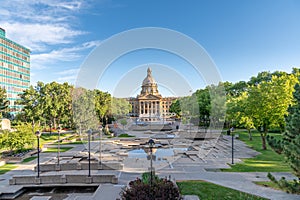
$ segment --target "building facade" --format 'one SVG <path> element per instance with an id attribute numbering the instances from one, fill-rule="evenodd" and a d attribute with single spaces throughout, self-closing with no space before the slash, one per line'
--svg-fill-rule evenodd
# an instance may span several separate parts
<path id="1" fill-rule="evenodd" d="M 22 105 L 17 105 L 16 100 L 20 99 L 19 95 L 30 86 L 30 50 L 19 44 L 7 38 L 6 37 L 4 29 L 0 28 L 0 86 L 6 90 L 7 98 L 9 101 L 9 110 L 10 114 L 14 115 L 18 113 L 22 109 Z"/>
<path id="2" fill-rule="evenodd" d="M 166 121 L 171 118 L 175 116 L 175 113 L 168 112 L 173 101 L 177 99 L 176 97 L 164 97 L 159 93 L 157 84 L 152 76 L 152 72 L 151 68 L 148 68 L 146 77 L 143 81 L 141 87 L 142 89 L 139 95 L 135 98 L 128 98 L 129 103 L 131 104 L 132 110 L 130 114 L 132 116 L 138 117 L 140 121 L 151 121 L 155 122 L 162 121 L 160 122 Z"/>

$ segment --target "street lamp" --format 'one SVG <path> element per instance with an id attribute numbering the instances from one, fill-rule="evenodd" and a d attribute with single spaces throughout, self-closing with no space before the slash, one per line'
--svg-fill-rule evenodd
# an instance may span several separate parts
<path id="1" fill-rule="evenodd" d="M 88 131 L 88 177 L 92 176 L 91 175 L 91 168 L 90 163 L 91 165 L 90 160 L 90 137 L 92 133 L 92 131 L 90 128 Z"/>
<path id="2" fill-rule="evenodd" d="M 154 140 L 152 139 L 151 138 L 148 142 L 148 143 L 150 150 L 150 186 L 152 189 L 153 179 L 153 159 L 152 155 L 153 151 L 152 151 L 155 144 Z"/>
<path id="3" fill-rule="evenodd" d="M 231 134 L 232 138 L 232 164 L 234 164 L 234 134 L 232 129 L 230 129 Z"/>
<path id="4" fill-rule="evenodd" d="M 102 170 L 102 153 L 101 155 L 102 151 L 102 145 L 101 147 L 102 143 L 102 128 L 103 128 L 101 124 L 99 127 L 100 140 L 99 141 L 99 159 L 101 168 Z"/>
<path id="5" fill-rule="evenodd" d="M 50 127 L 50 135 L 52 135 L 52 123 L 51 121 L 49 125 Z"/>
<path id="6" fill-rule="evenodd" d="M 40 155 L 39 157 L 40 149 L 40 144 L 39 140 L 41 135 L 41 133 L 39 130 L 35 132 L 35 134 L 37 137 L 37 176 L 39 179 L 40 175 Z"/>
<path id="7" fill-rule="evenodd" d="M 58 136 L 58 144 L 57 159 L 57 164 L 59 167 L 60 161 L 60 129 L 62 128 L 58 127 L 57 126 Z"/>

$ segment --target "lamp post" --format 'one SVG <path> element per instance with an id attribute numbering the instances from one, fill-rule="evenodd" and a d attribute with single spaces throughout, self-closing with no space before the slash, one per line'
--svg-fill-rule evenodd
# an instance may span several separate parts
<path id="1" fill-rule="evenodd" d="M 40 151 L 40 144 L 39 140 L 41 135 L 41 133 L 39 130 L 35 132 L 35 134 L 37 137 L 37 178 L 41 177 L 40 176 L 40 155 L 39 157 Z"/>
<path id="2" fill-rule="evenodd" d="M 232 164 L 234 164 L 234 135 L 233 130 L 230 130 L 232 138 Z"/>
<path id="3" fill-rule="evenodd" d="M 51 121 L 49 125 L 50 129 L 50 135 L 52 135 L 52 123 Z"/>
<path id="4" fill-rule="evenodd" d="M 102 145 L 101 147 L 102 143 L 102 128 L 103 128 L 101 124 L 99 127 L 100 140 L 99 141 L 99 156 L 100 166 L 102 170 Z"/>
<path id="5" fill-rule="evenodd" d="M 57 126 L 58 134 L 58 144 L 57 159 L 57 166 L 61 165 L 60 164 L 60 129 L 62 128 L 58 127 Z"/>
<path id="6" fill-rule="evenodd" d="M 153 159 L 152 154 L 153 156 L 153 151 L 152 151 L 155 144 L 154 140 L 152 139 L 151 138 L 148 142 L 149 147 L 150 151 L 150 186 L 152 189 L 153 179 Z"/>
<path id="7" fill-rule="evenodd" d="M 91 175 L 91 166 L 90 163 L 91 165 L 90 160 L 90 137 L 92 133 L 92 132 L 91 128 L 89 131 L 88 129 L 88 177 L 92 176 Z"/>
<path id="8" fill-rule="evenodd" d="M 32 133 L 34 134 L 35 133 L 34 130 L 34 119 L 32 122 Z"/>

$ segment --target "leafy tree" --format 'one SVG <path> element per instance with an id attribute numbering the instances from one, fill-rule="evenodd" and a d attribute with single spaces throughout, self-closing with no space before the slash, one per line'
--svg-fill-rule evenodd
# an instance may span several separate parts
<path id="1" fill-rule="evenodd" d="M 21 94 L 20 95 L 21 100 L 19 100 L 18 104 L 24 105 L 22 112 L 25 114 L 20 117 L 25 121 L 30 122 L 32 122 L 37 121 L 41 119 L 42 119 L 43 108 L 41 103 L 40 102 L 40 96 L 39 92 L 42 87 L 44 87 L 44 85 L 42 82 L 38 82 L 36 87 L 31 86 L 27 89 Z"/>
<path id="2" fill-rule="evenodd" d="M 130 112 L 132 108 L 131 107 L 131 106 L 127 100 L 122 98 L 114 98 L 114 96 L 111 100 L 111 104 L 109 110 L 112 116 L 118 118 L 122 117 Z"/>
<path id="3" fill-rule="evenodd" d="M 248 109 L 247 104 L 248 93 L 247 92 L 243 92 L 236 96 L 228 96 L 226 101 L 227 111 L 226 116 L 228 121 L 234 122 L 232 125 L 246 128 L 248 131 L 249 136 L 249 140 L 252 140 L 252 136 L 251 131 L 252 128 L 255 128 L 254 125 L 252 118 L 252 114 L 250 110 Z"/>
<path id="4" fill-rule="evenodd" d="M 9 101 L 7 100 L 6 93 L 5 89 L 2 89 L 0 86 L 0 108 L 1 118 L 4 112 L 6 112 L 9 104 Z"/>
<path id="5" fill-rule="evenodd" d="M 97 129 L 99 124 L 98 118 L 96 114 L 95 105 L 95 94 L 93 91 L 82 88 L 75 88 L 72 95 L 73 97 L 72 107 L 73 115 L 73 120 L 75 124 L 77 129 L 79 129 L 80 133 L 85 133 L 90 129 Z"/>
<path id="6" fill-rule="evenodd" d="M 253 123 L 256 128 L 260 133 L 262 141 L 262 149 L 266 149 L 266 137 L 270 128 L 274 127 L 278 127 L 284 124 L 284 117 L 287 113 L 288 106 L 292 104 L 292 96 L 293 88 L 296 82 L 295 75 L 283 75 L 281 76 L 272 76 L 272 81 L 263 81 L 256 85 L 249 87 L 247 103 L 247 109 L 251 116 Z"/>
<path id="7" fill-rule="evenodd" d="M 210 122 L 212 127 L 217 128 L 223 128 L 223 125 L 225 121 L 226 107 L 226 97 L 225 88 L 223 83 L 219 83 L 218 85 L 212 85 L 208 87 L 209 92 L 211 101 L 210 118 Z"/>
<path id="8" fill-rule="evenodd" d="M 273 149 L 278 153 L 280 154 L 282 153 L 286 156 L 287 160 L 292 168 L 297 177 L 300 178 L 300 86 L 298 82 L 295 87 L 295 91 L 293 94 L 295 102 L 295 104 L 289 107 L 288 110 L 288 114 L 285 119 L 286 119 L 286 131 L 284 135 L 282 140 L 277 140 L 273 137 L 268 137 L 268 142 Z"/>
<path id="9" fill-rule="evenodd" d="M 21 113 L 17 118 L 23 119 L 23 121 L 32 122 L 38 121 L 40 122 L 42 121 L 51 122 L 56 129 L 57 124 L 64 123 L 71 123 L 72 119 L 71 104 L 72 101 L 71 96 L 71 91 L 74 88 L 66 83 L 61 84 L 54 82 L 45 84 L 39 81 L 35 87 L 31 86 L 20 95 L 21 99 L 18 103 L 24 106 Z"/>
<path id="10" fill-rule="evenodd" d="M 175 113 L 177 117 L 181 117 L 181 112 L 180 101 L 181 100 L 177 99 L 173 101 L 171 105 L 170 104 L 169 112 L 171 112 Z"/>
<path id="11" fill-rule="evenodd" d="M 121 125 L 122 123 L 123 129 L 124 131 L 124 128 L 127 124 L 127 120 L 123 118 L 123 119 L 120 120 Z"/>
<path id="12" fill-rule="evenodd" d="M 35 125 L 33 129 L 31 123 L 21 123 L 15 127 L 15 131 L 11 131 L 5 130 L 0 134 L 0 144 L 1 148 L 6 149 L 7 149 L 12 153 L 15 151 L 21 151 L 28 148 L 33 148 L 35 139 L 36 138 L 34 133 L 41 127 Z"/>
<path id="13" fill-rule="evenodd" d="M 100 121 L 104 124 L 104 121 L 106 124 L 106 120 L 105 122 L 104 118 L 107 118 L 109 114 L 109 111 L 111 103 L 111 95 L 107 92 L 103 92 L 99 90 L 95 90 L 95 106 L 96 112 L 98 116 Z"/>
<path id="14" fill-rule="evenodd" d="M 203 125 L 207 127 L 209 125 L 208 121 L 209 121 L 210 112 L 211 108 L 211 100 L 208 88 L 204 88 L 206 89 L 200 89 L 195 92 L 195 94 L 197 97 L 197 101 L 199 112 L 199 117 L 200 125 Z"/>
<path id="15" fill-rule="evenodd" d="M 66 83 L 60 84 L 56 82 L 52 82 L 47 84 L 46 84 L 41 88 L 40 93 L 40 104 L 42 104 L 44 117 L 45 117 L 47 121 L 51 121 L 53 124 L 55 128 L 63 119 L 63 121 L 67 121 L 72 117 L 70 116 L 71 110 L 71 88 L 73 88 L 67 84 L 69 83 Z"/>
<path id="16" fill-rule="evenodd" d="M 298 178 L 298 180 L 294 179 L 292 183 L 288 181 L 283 176 L 279 181 L 272 175 L 268 172 L 268 178 L 277 185 L 284 190 L 291 193 L 300 193 L 300 133 L 300 86 L 298 82 L 295 86 L 295 92 L 293 93 L 295 104 L 288 108 L 288 114 L 285 119 L 286 119 L 286 131 L 282 139 L 276 139 L 272 136 L 267 138 L 269 145 L 279 154 L 284 154 L 287 160 L 294 172 L 294 173 Z"/>

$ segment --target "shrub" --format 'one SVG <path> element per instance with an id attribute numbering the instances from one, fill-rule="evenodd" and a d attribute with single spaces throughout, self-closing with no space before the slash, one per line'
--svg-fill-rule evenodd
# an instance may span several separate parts
<path id="1" fill-rule="evenodd" d="M 146 184 L 150 184 L 150 180 L 151 174 L 150 172 L 146 172 L 142 174 L 142 182 Z M 159 181 L 159 177 L 153 172 L 153 181 Z"/>
<path id="2" fill-rule="evenodd" d="M 295 179 L 292 181 L 288 181 L 283 177 L 278 181 L 271 173 L 267 173 L 269 174 L 267 175 L 270 180 L 279 186 L 279 188 L 280 188 L 288 193 L 295 193 L 299 194 L 300 192 L 300 181 L 295 180 Z"/>
<path id="3" fill-rule="evenodd" d="M 180 194 L 179 190 L 176 184 L 172 182 L 172 181 L 165 178 L 162 179 L 156 178 L 153 179 L 153 183 L 152 188 L 150 184 L 151 183 L 147 183 L 143 182 L 139 177 L 135 180 L 130 182 L 128 187 L 122 189 L 121 194 L 120 193 L 122 200 L 151 200 L 155 199 L 160 200 L 181 200 L 182 198 Z M 149 180 L 149 178 L 146 179 Z"/>

